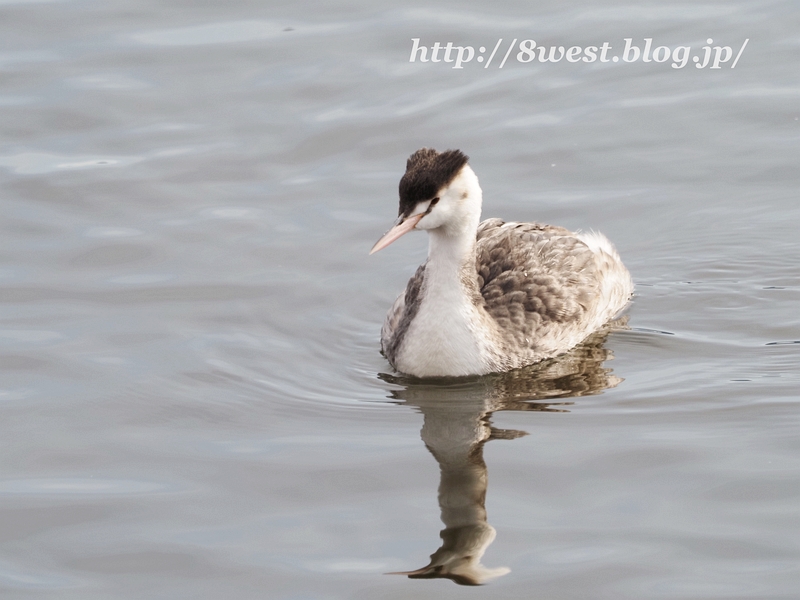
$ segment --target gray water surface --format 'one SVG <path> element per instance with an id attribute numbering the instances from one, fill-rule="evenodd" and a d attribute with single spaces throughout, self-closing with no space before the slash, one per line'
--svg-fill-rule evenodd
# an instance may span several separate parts
<path id="1" fill-rule="evenodd" d="M 797 598 L 800 587 L 800 266 L 800 168 L 800 40 L 795 2 L 510 3 L 500 7 L 469 1 L 426 7 L 411 3 L 188 3 L 0 0 L 0 588 L 3 598 L 264 598 L 286 600 L 405 598 Z M 601 230 L 615 243 L 637 284 L 626 324 L 601 333 L 561 359 L 513 374 L 425 383 L 397 376 L 378 351 L 382 316 L 427 252 L 424 233 L 411 234 L 371 258 L 366 253 L 396 216 L 397 185 L 409 154 L 422 146 L 466 151 L 484 189 L 484 216 Z M 748 38 L 736 68 L 672 68 L 668 62 L 546 63 L 498 62 L 512 39 L 583 48 L 608 41 L 618 55 L 626 39 L 700 51 L 708 38 L 737 52 Z M 410 63 L 411 38 L 477 48 L 503 44 L 492 64 Z M 464 563 L 460 579 L 413 580 L 386 572 L 413 571 L 443 558 Z M 457 584 L 487 582 L 477 592 Z"/>

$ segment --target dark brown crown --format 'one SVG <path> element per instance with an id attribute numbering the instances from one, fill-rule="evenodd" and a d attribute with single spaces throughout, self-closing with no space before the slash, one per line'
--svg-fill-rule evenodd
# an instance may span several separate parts
<path id="1" fill-rule="evenodd" d="M 419 202 L 433 199 L 440 190 L 452 181 L 468 161 L 468 157 L 459 150 L 448 150 L 441 153 L 429 148 L 422 148 L 411 155 L 407 162 L 407 169 L 399 184 L 399 194 L 400 198 L 399 215 L 408 215 Z"/>

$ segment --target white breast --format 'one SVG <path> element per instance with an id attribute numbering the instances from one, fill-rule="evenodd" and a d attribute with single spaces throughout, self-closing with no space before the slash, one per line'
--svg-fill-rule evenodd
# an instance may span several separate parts
<path id="1" fill-rule="evenodd" d="M 488 373 L 492 371 L 486 354 L 484 337 L 480 327 L 481 318 L 452 270 L 446 274 L 429 263 L 426 271 L 420 306 L 406 333 L 396 359 L 396 369 L 419 377 L 456 376 Z"/>

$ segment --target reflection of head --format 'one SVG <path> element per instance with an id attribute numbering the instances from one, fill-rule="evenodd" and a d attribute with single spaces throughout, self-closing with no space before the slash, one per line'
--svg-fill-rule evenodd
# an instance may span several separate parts
<path id="1" fill-rule="evenodd" d="M 605 329 L 593 335 L 567 354 L 540 364 L 509 372 L 481 377 L 420 380 L 382 376 L 388 381 L 404 387 L 392 392 L 392 397 L 419 409 L 425 417 L 420 437 L 439 464 L 441 472 L 439 495 L 441 517 L 446 529 L 441 531 L 442 545 L 432 556 L 428 565 L 414 571 L 400 572 L 411 578 L 448 578 L 461 585 L 479 585 L 511 571 L 507 567 L 487 568 L 479 561 L 497 533 L 488 523 L 485 506 L 488 477 L 482 446 L 491 439 L 514 439 L 526 434 L 522 431 L 494 429 L 490 423 L 491 413 L 506 410 L 564 411 L 553 406 L 571 404 L 557 400 L 595 394 L 621 382 L 602 363 L 611 357 L 602 345 L 609 330 Z"/>
<path id="2" fill-rule="evenodd" d="M 411 578 L 448 578 L 461 585 L 480 585 L 494 578 L 505 575 L 511 571 L 507 567 L 487 568 L 480 561 L 487 547 L 495 540 L 496 530 L 487 523 L 477 523 L 473 525 L 455 528 L 447 528 L 441 532 L 442 546 L 432 555 L 429 565 L 415 571 L 395 573 L 407 575 Z"/>

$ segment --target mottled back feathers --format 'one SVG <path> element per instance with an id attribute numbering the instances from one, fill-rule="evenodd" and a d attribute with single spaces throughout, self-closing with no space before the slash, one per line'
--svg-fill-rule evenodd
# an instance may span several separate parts
<path id="1" fill-rule="evenodd" d="M 477 284 L 487 312 L 503 332 L 507 342 L 514 340 L 518 349 L 547 352 L 552 343 L 553 333 L 584 324 L 592 299 L 599 291 L 599 281 L 593 252 L 565 228 L 529 223 L 505 223 L 499 219 L 489 219 L 480 224 L 477 234 L 476 256 Z"/>

